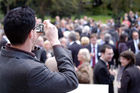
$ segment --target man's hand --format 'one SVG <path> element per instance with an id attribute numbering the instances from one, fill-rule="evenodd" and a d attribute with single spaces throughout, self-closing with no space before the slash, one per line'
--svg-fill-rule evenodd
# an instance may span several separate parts
<path id="1" fill-rule="evenodd" d="M 109 70 L 110 74 L 114 76 L 116 75 L 115 71 L 112 71 L 110 68 Z"/>
<path id="2" fill-rule="evenodd" d="M 56 45 L 60 45 L 60 43 L 58 39 L 58 31 L 56 27 L 47 20 L 44 20 L 43 24 L 44 22 L 44 30 L 47 38 L 50 42 L 52 46 Z"/>

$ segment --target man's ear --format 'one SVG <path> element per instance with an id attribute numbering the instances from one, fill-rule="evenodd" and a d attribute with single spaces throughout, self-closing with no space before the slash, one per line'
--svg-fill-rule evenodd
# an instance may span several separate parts
<path id="1" fill-rule="evenodd" d="M 30 37 L 30 40 L 33 36 L 33 30 L 31 30 L 28 36 L 29 39 Z"/>

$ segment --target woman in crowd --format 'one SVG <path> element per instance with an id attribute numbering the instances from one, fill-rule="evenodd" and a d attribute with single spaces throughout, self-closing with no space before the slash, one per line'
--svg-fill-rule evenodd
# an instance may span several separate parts
<path id="1" fill-rule="evenodd" d="M 119 54 L 124 51 L 129 49 L 128 48 L 128 47 L 126 43 L 127 43 L 128 39 L 128 35 L 126 33 L 122 33 L 120 36 L 120 39 L 118 45 L 118 50 Z"/>
<path id="2" fill-rule="evenodd" d="M 89 38 L 87 37 L 82 37 L 81 40 L 81 46 L 83 47 L 87 46 L 90 42 Z"/>
<path id="3" fill-rule="evenodd" d="M 125 51 L 120 54 L 120 61 L 122 65 L 123 66 L 125 67 L 123 73 L 121 81 L 121 85 L 119 91 L 119 93 L 140 93 L 140 70 L 135 64 L 135 59 L 136 61 L 135 57 L 135 54 L 131 51 L 127 51 L 129 50 Z"/>
<path id="4" fill-rule="evenodd" d="M 89 49 L 83 48 L 82 50 L 81 48 L 78 54 L 78 61 L 80 61 L 80 64 L 77 68 L 77 72 L 76 70 L 78 78 L 79 79 L 79 83 L 87 83 L 85 84 L 93 83 L 93 71 L 89 63 L 90 61 L 90 54 L 88 50 Z"/>

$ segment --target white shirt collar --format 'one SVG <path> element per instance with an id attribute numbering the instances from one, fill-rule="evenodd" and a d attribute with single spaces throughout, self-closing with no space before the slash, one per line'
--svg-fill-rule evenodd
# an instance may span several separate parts
<path id="1" fill-rule="evenodd" d="M 97 44 L 94 45 L 95 47 L 96 48 L 97 48 Z M 91 46 L 93 49 L 93 45 L 92 43 Z"/>
<path id="2" fill-rule="evenodd" d="M 107 66 L 108 64 L 108 62 L 104 61 L 102 57 L 99 58 L 102 60 Z"/>

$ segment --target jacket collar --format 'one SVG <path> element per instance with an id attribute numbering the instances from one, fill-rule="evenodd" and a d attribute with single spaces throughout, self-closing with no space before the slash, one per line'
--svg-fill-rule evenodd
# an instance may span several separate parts
<path id="1" fill-rule="evenodd" d="M 100 62 L 106 66 L 109 64 L 107 63 L 100 58 Z"/>
<path id="2" fill-rule="evenodd" d="M 1 51 L 1 55 L 9 57 L 22 58 L 32 58 L 30 59 L 35 58 L 35 54 L 34 54 L 30 52 L 28 52 L 14 48 L 13 48 L 9 45 L 5 45 L 7 46 L 2 47 Z"/>

